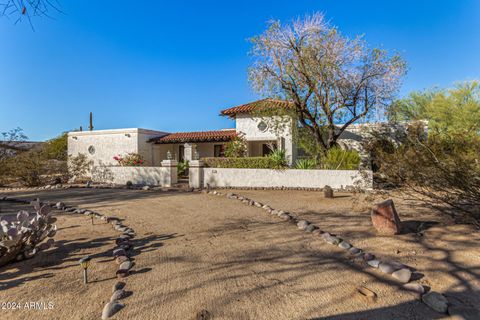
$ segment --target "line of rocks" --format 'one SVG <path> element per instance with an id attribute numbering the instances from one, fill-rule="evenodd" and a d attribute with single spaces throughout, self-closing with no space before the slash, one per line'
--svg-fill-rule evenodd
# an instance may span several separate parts
<path id="1" fill-rule="evenodd" d="M 118 267 L 116 274 L 117 278 L 124 278 L 128 276 L 133 265 L 133 263 L 130 258 L 133 253 L 133 245 L 131 241 L 136 235 L 133 229 L 121 223 L 121 219 L 111 216 L 107 216 L 91 210 L 66 205 L 62 202 L 58 202 L 54 204 L 47 202 L 40 202 L 41 205 L 49 205 L 51 208 L 74 214 L 81 214 L 105 221 L 107 223 L 111 223 L 114 229 L 122 233 L 115 241 L 115 245 L 113 251 L 114 260 Z M 109 301 L 104 307 L 102 313 L 102 319 L 107 319 L 111 317 L 123 308 L 125 306 L 117 300 L 125 298 L 128 294 L 123 289 L 126 284 L 120 281 L 113 286 L 113 293 Z M 8 197 L 5 196 L 0 198 L 0 201 L 5 201 L 29 204 L 31 201 Z"/>
<path id="2" fill-rule="evenodd" d="M 346 240 L 337 235 L 329 233 L 320 229 L 319 227 L 306 220 L 300 219 L 291 213 L 286 211 L 275 209 L 268 205 L 243 196 L 232 193 L 227 193 L 226 198 L 237 200 L 246 205 L 262 208 L 265 212 L 297 226 L 298 229 L 310 233 L 315 236 L 318 236 L 328 244 L 337 246 L 346 251 L 352 256 L 362 261 L 372 268 L 380 270 L 382 273 L 391 275 L 394 279 L 402 284 L 404 289 L 417 294 L 425 304 L 434 310 L 441 313 L 454 313 L 446 297 L 440 293 L 432 291 L 425 293 L 425 287 L 420 284 L 411 282 L 414 274 L 416 273 L 414 269 L 399 262 L 393 261 L 383 261 L 377 258 L 371 253 L 365 252 L 360 248 L 354 246 Z M 224 194 L 215 190 L 208 190 L 206 193 L 218 196 L 223 196 Z"/>
<path id="3" fill-rule="evenodd" d="M 133 252 L 133 245 L 131 241 L 136 235 L 133 229 L 123 224 L 120 218 L 110 216 L 106 216 L 94 211 L 90 210 L 67 206 L 63 202 L 59 202 L 54 205 L 56 209 L 75 214 L 81 214 L 102 220 L 111 224 L 113 228 L 122 233 L 115 241 L 115 245 L 113 249 L 113 255 L 115 263 L 118 265 L 116 273 L 116 278 L 124 278 L 129 276 L 133 263 L 131 259 Z M 114 286 L 114 290 L 109 302 L 104 307 L 102 313 L 102 319 L 107 319 L 111 317 L 123 308 L 125 305 L 117 301 L 126 297 L 126 293 L 123 289 L 125 282 L 117 282 Z"/>

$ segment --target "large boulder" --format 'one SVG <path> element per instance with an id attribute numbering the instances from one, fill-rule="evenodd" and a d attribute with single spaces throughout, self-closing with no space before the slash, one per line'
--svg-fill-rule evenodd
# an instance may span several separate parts
<path id="1" fill-rule="evenodd" d="M 394 204 L 392 200 L 388 200 L 381 203 L 374 205 L 372 209 L 371 216 L 372 223 L 377 232 L 381 234 L 388 235 L 394 235 L 400 233 L 401 229 L 401 222 L 399 217 L 396 211 Z"/>

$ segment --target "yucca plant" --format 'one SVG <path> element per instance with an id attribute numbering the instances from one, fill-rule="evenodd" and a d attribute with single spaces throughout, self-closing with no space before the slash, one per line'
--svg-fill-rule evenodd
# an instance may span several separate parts
<path id="1" fill-rule="evenodd" d="M 313 169 L 317 168 L 318 165 L 316 160 L 311 158 L 306 158 L 308 159 L 300 159 L 296 161 L 295 166 L 296 169 L 301 169 L 306 170 Z"/>
<path id="2" fill-rule="evenodd" d="M 276 169 L 283 168 L 287 166 L 285 158 L 285 150 L 277 149 L 276 149 L 272 151 L 272 153 L 268 156 L 273 162 L 274 168 Z"/>

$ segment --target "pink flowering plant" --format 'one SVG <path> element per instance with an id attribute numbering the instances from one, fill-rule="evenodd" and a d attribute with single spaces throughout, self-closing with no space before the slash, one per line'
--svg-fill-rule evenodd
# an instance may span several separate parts
<path id="1" fill-rule="evenodd" d="M 112 158 L 117 161 L 117 163 L 121 166 L 141 166 L 145 164 L 145 161 L 140 154 L 134 153 L 128 153 L 128 154 L 124 156 L 121 155 L 117 155 Z"/>

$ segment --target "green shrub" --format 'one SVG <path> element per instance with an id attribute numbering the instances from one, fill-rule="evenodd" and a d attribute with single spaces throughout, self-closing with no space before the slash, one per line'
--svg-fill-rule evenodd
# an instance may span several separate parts
<path id="1" fill-rule="evenodd" d="M 211 157 L 209 158 L 203 158 L 206 166 L 214 168 L 248 168 L 271 169 L 278 169 L 278 162 L 270 157 L 249 157 L 227 158 Z"/>
<path id="2" fill-rule="evenodd" d="M 189 165 L 188 161 L 179 161 L 177 165 L 177 175 L 180 177 L 184 176 L 188 173 L 189 167 Z"/>
<path id="3" fill-rule="evenodd" d="M 273 160 L 274 167 L 275 169 L 282 168 L 287 166 L 285 158 L 285 150 L 277 149 L 275 149 L 268 157 L 272 162 Z"/>
<path id="4" fill-rule="evenodd" d="M 300 159 L 296 161 L 295 165 L 295 169 L 304 169 L 302 170 L 311 169 L 316 169 L 318 165 L 316 160 L 314 159 L 308 158 L 310 159 Z"/>
<path id="5" fill-rule="evenodd" d="M 361 160 L 360 156 L 358 152 L 354 150 L 344 150 L 338 147 L 336 147 L 328 150 L 326 155 L 322 157 L 321 164 L 321 169 L 336 170 L 354 170 L 358 169 L 360 164 Z"/>
<path id="6" fill-rule="evenodd" d="M 235 137 L 225 145 L 225 156 L 231 158 L 241 157 L 245 157 L 247 150 L 247 143 L 245 139 L 242 135 L 239 135 Z"/>

